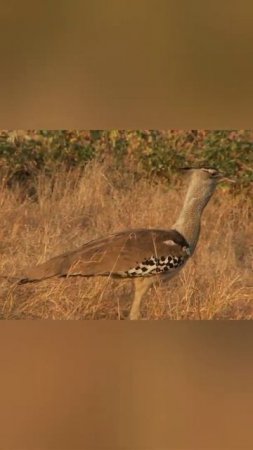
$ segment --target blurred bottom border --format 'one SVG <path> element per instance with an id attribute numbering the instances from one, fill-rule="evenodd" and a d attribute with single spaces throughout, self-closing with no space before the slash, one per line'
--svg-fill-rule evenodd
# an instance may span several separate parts
<path id="1" fill-rule="evenodd" d="M 0 448 L 12 450 L 57 449 L 165 450 L 170 449 L 253 449 L 252 415 L 253 409 L 252 377 L 253 373 L 252 349 L 253 329 L 250 322 L 206 322 L 174 321 L 150 322 L 85 321 L 79 322 L 17 321 L 7 321 L 0 324 L 1 401 L 0 406 Z"/>

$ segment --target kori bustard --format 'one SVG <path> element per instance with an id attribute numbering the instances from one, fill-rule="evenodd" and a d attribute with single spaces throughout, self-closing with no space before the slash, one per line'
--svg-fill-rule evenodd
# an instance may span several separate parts
<path id="1" fill-rule="evenodd" d="M 175 276 L 184 266 L 189 258 L 193 255 L 199 238 L 202 212 L 210 199 L 218 182 L 226 179 L 222 173 L 215 169 L 202 167 L 197 169 L 186 168 L 191 174 L 190 184 L 179 217 L 170 230 L 154 229 L 133 229 L 115 233 L 103 238 L 93 240 L 86 243 L 78 249 L 55 257 L 37 266 L 29 268 L 19 282 L 24 283 L 42 280 L 53 277 L 84 276 L 82 277 L 103 276 L 117 278 L 131 278 L 134 282 L 134 297 L 129 318 L 135 320 L 139 318 L 141 302 L 144 295 L 151 286 L 159 280 L 167 280 Z"/>

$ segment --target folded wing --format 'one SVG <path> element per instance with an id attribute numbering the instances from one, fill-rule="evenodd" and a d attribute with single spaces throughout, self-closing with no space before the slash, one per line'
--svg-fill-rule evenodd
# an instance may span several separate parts
<path id="1" fill-rule="evenodd" d="M 144 276 L 153 275 L 160 272 L 172 270 L 179 265 L 184 263 L 189 256 L 189 248 L 188 244 L 181 234 L 174 230 L 144 229 L 134 229 L 113 234 L 106 237 L 88 242 L 78 249 L 55 257 L 37 266 L 28 268 L 25 272 L 21 282 L 37 281 L 56 276 L 75 276 L 79 275 L 88 277 L 91 276 L 118 276 L 123 277 Z"/>

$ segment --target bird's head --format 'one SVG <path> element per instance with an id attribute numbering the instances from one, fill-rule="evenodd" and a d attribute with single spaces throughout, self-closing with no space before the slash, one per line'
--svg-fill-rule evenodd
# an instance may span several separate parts
<path id="1" fill-rule="evenodd" d="M 210 189 L 215 189 L 216 185 L 221 182 L 225 181 L 228 182 L 234 183 L 236 182 L 232 179 L 228 178 L 225 174 L 215 168 L 211 167 L 200 167 L 196 168 L 192 167 L 184 167 L 180 169 L 187 172 L 191 174 L 192 181 L 195 183 L 199 183 L 200 186 L 210 187 Z"/>

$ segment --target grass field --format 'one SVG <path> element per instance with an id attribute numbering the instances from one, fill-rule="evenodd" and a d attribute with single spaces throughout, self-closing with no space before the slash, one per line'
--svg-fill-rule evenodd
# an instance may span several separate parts
<path id="1" fill-rule="evenodd" d="M 181 207 L 187 181 L 180 176 L 174 179 L 173 187 L 163 182 L 157 183 L 147 179 L 134 180 L 128 175 L 111 170 L 105 163 L 91 162 L 83 172 L 77 169 L 68 173 L 58 171 L 52 181 L 41 174 L 34 189 L 34 198 L 27 197 L 22 187 L 14 186 L 10 189 L 2 182 L 0 194 L 0 274 L 16 275 L 22 273 L 25 267 L 42 262 L 53 256 L 78 247 L 88 240 L 127 228 L 144 227 L 170 228 Z M 142 305 L 142 315 L 144 319 L 253 319 L 252 234 L 252 200 L 245 194 L 234 195 L 224 186 L 220 186 L 204 212 L 201 236 L 196 252 L 179 276 L 162 286 L 150 290 Z M 5 319 L 123 319 L 127 317 L 130 307 L 131 281 L 113 281 L 109 279 L 87 279 L 81 278 L 53 279 L 33 284 L 17 286 L 1 279 L 0 286 L 0 318 Z"/>

